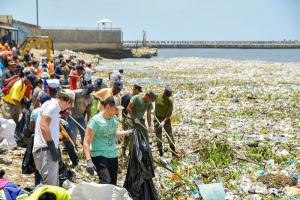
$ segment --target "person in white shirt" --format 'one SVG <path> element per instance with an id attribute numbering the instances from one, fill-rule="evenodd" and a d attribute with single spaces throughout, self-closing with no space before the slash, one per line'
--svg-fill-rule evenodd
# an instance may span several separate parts
<path id="1" fill-rule="evenodd" d="M 60 92 L 56 96 L 56 97 L 46 102 L 41 106 L 36 123 L 35 130 L 33 150 L 33 155 L 35 164 L 37 169 L 41 175 L 43 180 L 42 183 L 48 185 L 54 185 L 59 186 L 59 166 L 58 162 L 60 154 L 58 150 L 59 144 L 59 133 L 60 113 L 64 112 L 69 109 L 70 109 L 73 102 L 72 98 L 66 93 Z"/>
<path id="2" fill-rule="evenodd" d="M 92 76 L 94 72 L 91 68 L 91 64 L 89 62 L 84 69 L 85 73 L 84 71 L 84 78 L 85 84 L 92 84 Z"/>
<path id="3" fill-rule="evenodd" d="M 122 75 L 124 71 L 122 70 L 124 69 L 118 69 L 120 70 L 115 70 L 109 73 L 110 86 L 112 87 L 114 82 L 119 81 L 121 81 L 122 76 L 121 73 Z"/>

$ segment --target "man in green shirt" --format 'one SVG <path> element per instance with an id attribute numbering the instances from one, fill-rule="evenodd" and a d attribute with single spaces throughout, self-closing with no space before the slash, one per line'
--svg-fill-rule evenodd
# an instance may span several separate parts
<path id="1" fill-rule="evenodd" d="M 144 96 L 140 95 L 136 95 L 132 97 L 128 106 L 127 107 L 127 111 L 131 119 L 127 121 L 132 128 L 137 128 L 141 130 L 147 141 L 149 141 L 148 135 L 148 131 L 150 133 L 154 132 L 154 128 L 151 123 L 151 111 L 153 108 L 152 102 L 154 102 L 156 98 L 156 96 L 152 91 L 148 91 Z M 145 121 L 144 119 L 144 115 L 147 110 L 147 117 L 148 129 L 146 129 Z"/>
<path id="2" fill-rule="evenodd" d="M 161 141 L 157 140 L 157 144 L 159 151 L 160 156 L 163 156 L 162 137 L 162 127 L 164 128 L 169 137 L 167 137 L 168 139 L 169 145 L 172 151 L 172 155 L 176 157 L 180 157 L 179 156 L 176 152 L 174 144 L 174 140 L 172 132 L 171 120 L 170 119 L 172 115 L 173 107 L 173 101 L 171 97 L 172 95 L 172 90 L 168 85 L 165 89 L 163 94 L 156 95 L 158 96 L 157 97 L 155 101 L 155 113 L 156 119 L 155 117 L 154 122 L 156 137 L 160 139 L 160 140 Z"/>

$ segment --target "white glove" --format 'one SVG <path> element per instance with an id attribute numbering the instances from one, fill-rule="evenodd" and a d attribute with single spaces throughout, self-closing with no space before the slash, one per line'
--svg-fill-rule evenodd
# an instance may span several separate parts
<path id="1" fill-rule="evenodd" d="M 133 134 L 134 129 L 128 129 L 127 132 L 126 136 L 127 135 L 128 136 L 132 134 Z"/>
<path id="2" fill-rule="evenodd" d="M 165 120 L 164 120 L 160 122 L 159 127 L 161 127 L 159 128 L 164 127 L 165 123 Z"/>
<path id="3" fill-rule="evenodd" d="M 154 128 L 155 127 L 152 126 L 148 127 L 148 131 L 149 133 L 153 133 L 154 132 Z"/>
<path id="4" fill-rule="evenodd" d="M 136 124 L 140 124 L 140 120 L 137 118 L 135 118 L 134 121 Z"/>

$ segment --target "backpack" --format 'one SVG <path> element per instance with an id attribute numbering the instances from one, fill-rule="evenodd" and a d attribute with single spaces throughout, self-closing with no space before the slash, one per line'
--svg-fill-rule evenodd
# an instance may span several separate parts
<path id="1" fill-rule="evenodd" d="M 21 77 L 16 77 L 12 79 L 7 85 L 2 88 L 2 91 L 3 95 L 7 95 L 9 92 L 11 88 L 14 84 L 16 82 L 21 79 L 19 78 Z"/>

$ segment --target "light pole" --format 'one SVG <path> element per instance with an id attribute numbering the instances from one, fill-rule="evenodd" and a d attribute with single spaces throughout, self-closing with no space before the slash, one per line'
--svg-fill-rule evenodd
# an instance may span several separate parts
<path id="1" fill-rule="evenodd" d="M 38 0 L 36 0 L 36 16 L 37 22 L 37 26 L 39 26 L 38 13 Z"/>

